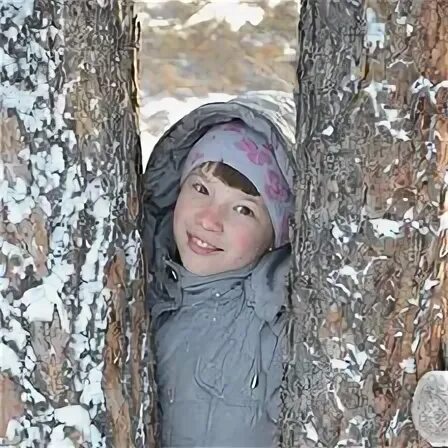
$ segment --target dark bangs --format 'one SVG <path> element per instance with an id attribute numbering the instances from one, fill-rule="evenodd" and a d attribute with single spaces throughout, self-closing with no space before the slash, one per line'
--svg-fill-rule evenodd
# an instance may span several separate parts
<path id="1" fill-rule="evenodd" d="M 206 162 L 200 166 L 200 171 L 204 174 L 211 174 L 217 178 L 226 185 L 232 188 L 238 189 L 247 194 L 253 196 L 260 196 L 260 194 L 251 181 L 245 176 L 235 169 L 224 163 L 220 162 Z"/>

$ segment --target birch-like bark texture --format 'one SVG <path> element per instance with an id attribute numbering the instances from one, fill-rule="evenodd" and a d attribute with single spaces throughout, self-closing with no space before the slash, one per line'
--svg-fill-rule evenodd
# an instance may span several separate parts
<path id="1" fill-rule="evenodd" d="M 291 280 L 291 308 L 293 316 L 289 329 L 289 351 L 283 391 L 282 442 L 283 447 L 375 447 L 412 448 L 429 446 L 419 437 L 411 419 L 411 401 L 418 380 L 426 371 L 444 369 L 443 349 L 447 336 L 447 308 L 448 198 L 447 194 L 448 142 L 448 0 L 374 0 L 351 1 L 308 0 L 302 2 L 299 32 L 297 147 L 296 158 L 301 171 L 297 180 L 297 205 L 294 250 L 296 255 Z M 446 424 L 447 415 L 433 421 L 435 426 Z"/>
<path id="2" fill-rule="evenodd" d="M 139 227 L 141 162 L 137 123 L 136 55 L 138 40 L 138 27 L 133 17 L 133 3 L 122 0 L 101 1 L 79 0 L 4 0 L 0 6 L 1 115 L 0 190 L 0 432 L 2 445 L 20 447 L 128 447 L 153 445 L 153 375 L 148 342 L 148 314 L 144 305 L 144 274 Z"/>

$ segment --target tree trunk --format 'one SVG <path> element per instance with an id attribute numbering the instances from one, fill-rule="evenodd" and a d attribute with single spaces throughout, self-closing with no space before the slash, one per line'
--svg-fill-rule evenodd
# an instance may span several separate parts
<path id="1" fill-rule="evenodd" d="M 447 108 L 448 90 L 448 0 L 428 0 L 336 2 L 324 0 L 302 1 L 299 31 L 297 161 L 302 170 L 297 181 L 297 205 L 295 247 L 296 256 L 291 281 L 291 306 L 293 317 L 289 330 L 290 350 L 283 395 L 285 402 L 282 427 L 283 447 L 382 447 L 405 448 L 430 446 L 418 434 L 411 420 L 411 401 L 417 382 L 426 371 L 445 369 L 443 348 L 448 334 L 447 270 L 448 238 L 448 198 L 447 194 L 448 128 Z"/>
<path id="2" fill-rule="evenodd" d="M 144 275 L 139 227 L 140 215 L 140 181 L 141 165 L 136 110 L 137 101 L 136 58 L 138 27 L 133 18 L 133 2 L 77 0 L 5 0 L 1 7 L 1 65 L 0 252 L 0 435 L 4 444 L 25 447 L 128 447 L 153 445 L 154 392 L 151 353 L 148 349 L 148 314 L 144 304 Z"/>

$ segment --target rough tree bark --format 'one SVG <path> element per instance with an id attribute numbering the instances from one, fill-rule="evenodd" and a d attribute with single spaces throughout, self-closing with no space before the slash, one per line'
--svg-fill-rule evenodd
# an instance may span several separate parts
<path id="1" fill-rule="evenodd" d="M 144 276 L 139 228 L 140 210 L 140 147 L 137 129 L 136 53 L 139 27 L 133 20 L 133 3 L 120 0 L 103 1 L 79 0 L 4 0 L 0 5 L 1 120 L 0 185 L 0 432 L 3 445 L 19 447 L 128 447 L 153 445 L 153 376 L 148 347 L 148 317 L 144 304 Z"/>
<path id="2" fill-rule="evenodd" d="M 290 345 L 283 397 L 285 401 L 282 427 L 283 447 L 381 447 L 408 448 L 429 446 L 417 433 L 411 418 L 411 401 L 417 382 L 425 372 L 447 368 L 443 346 L 447 342 L 448 319 L 447 285 L 448 223 L 447 169 L 448 165 L 448 0 L 374 0 L 348 1 L 309 0 L 302 3 L 299 31 L 297 161 L 302 170 L 297 181 L 297 205 L 295 247 L 296 258 L 291 279 L 291 306 L 293 317 L 289 329 Z M 440 414 L 433 426 L 446 425 L 448 417 Z"/>

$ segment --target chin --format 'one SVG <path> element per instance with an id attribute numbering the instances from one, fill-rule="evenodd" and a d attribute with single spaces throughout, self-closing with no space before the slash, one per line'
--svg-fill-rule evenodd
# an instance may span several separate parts
<path id="1" fill-rule="evenodd" d="M 220 271 L 213 268 L 216 265 L 212 262 L 207 260 L 196 260 L 192 257 L 184 254 L 180 254 L 181 261 L 184 268 L 191 273 L 195 275 L 202 276 L 212 275 L 217 273 Z"/>
<path id="2" fill-rule="evenodd" d="M 233 264 L 229 266 L 225 265 L 217 266 L 211 261 L 207 261 L 195 262 L 192 260 L 187 260 L 182 264 L 188 271 L 195 275 L 202 276 L 206 276 L 218 274 L 223 274 L 230 271 L 237 270 L 243 268 L 249 264 L 249 263 L 241 266 Z"/>
<path id="3" fill-rule="evenodd" d="M 220 265 L 222 261 L 223 253 L 218 253 L 210 255 L 199 255 L 192 251 L 188 245 L 188 242 L 187 242 L 179 252 L 183 267 L 195 275 L 204 276 L 216 274 L 222 272 Z"/>
<path id="4" fill-rule="evenodd" d="M 206 266 L 198 266 L 198 263 L 183 263 L 184 267 L 190 272 L 195 275 L 201 276 L 205 276 L 212 275 L 217 273 L 219 273 L 214 270 L 210 268 L 210 266 L 204 267 Z"/>
<path id="5" fill-rule="evenodd" d="M 230 260 L 226 260 L 225 252 L 220 252 L 210 255 L 200 255 L 191 250 L 187 241 L 179 252 L 180 258 L 185 269 L 195 275 L 202 276 L 214 275 L 240 269 L 252 263 L 253 260 L 247 260 L 243 261 L 242 257 L 235 256 Z"/>
<path id="6" fill-rule="evenodd" d="M 221 272 L 220 268 L 214 267 L 217 265 L 211 260 L 199 260 L 194 258 L 197 258 L 192 256 L 186 255 L 188 256 L 181 256 L 182 263 L 185 268 L 190 272 L 196 275 L 203 276 L 212 275 Z"/>

